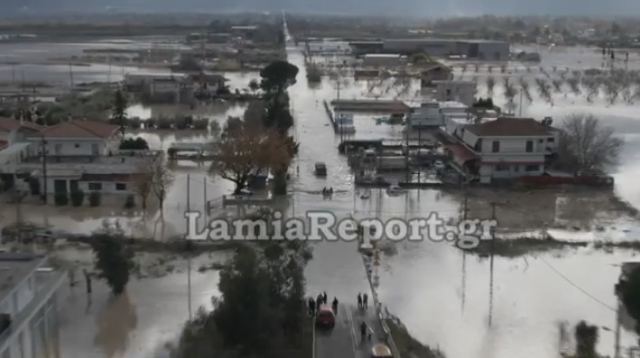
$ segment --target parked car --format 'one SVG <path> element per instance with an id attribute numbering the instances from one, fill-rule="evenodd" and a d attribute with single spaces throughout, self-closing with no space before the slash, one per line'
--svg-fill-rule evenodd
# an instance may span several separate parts
<path id="1" fill-rule="evenodd" d="M 439 171 L 443 170 L 447 167 L 446 166 L 443 161 L 440 160 L 436 160 L 434 163 L 434 168 Z"/>
<path id="2" fill-rule="evenodd" d="M 315 175 L 324 177 L 325 176 L 327 175 L 327 171 L 326 164 L 323 162 L 318 162 L 316 163 L 315 164 L 315 169 L 314 171 Z"/>
<path id="3" fill-rule="evenodd" d="M 385 344 L 381 343 L 376 343 L 372 348 L 371 358 L 393 358 L 393 357 L 392 353 L 389 347 Z"/>
<path id="4" fill-rule="evenodd" d="M 335 315 L 332 308 L 328 305 L 321 305 L 316 315 L 315 322 L 316 326 L 320 328 L 324 328 L 331 329 L 335 326 Z"/>
<path id="5" fill-rule="evenodd" d="M 397 195 L 405 193 L 406 191 L 405 189 L 396 184 L 393 185 L 392 185 L 387 189 L 387 193 L 390 195 Z"/>

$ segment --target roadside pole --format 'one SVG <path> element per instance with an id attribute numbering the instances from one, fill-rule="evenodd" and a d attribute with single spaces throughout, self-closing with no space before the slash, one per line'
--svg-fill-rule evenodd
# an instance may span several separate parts
<path id="1" fill-rule="evenodd" d="M 188 308 L 189 320 L 193 319 L 192 318 L 192 314 L 191 291 L 191 255 L 189 245 L 187 241 L 187 260 L 188 266 L 187 270 L 188 302 Z M 190 211 L 190 174 L 187 174 L 187 211 Z"/>
<path id="2" fill-rule="evenodd" d="M 491 231 L 491 243 L 490 266 L 490 276 L 489 299 L 489 311 L 488 324 L 490 328 L 492 325 L 492 321 L 493 299 L 494 265 L 494 259 L 495 237 L 495 230 L 492 226 Z M 492 220 L 496 220 L 496 208 L 497 202 L 491 202 L 491 204 Z"/>

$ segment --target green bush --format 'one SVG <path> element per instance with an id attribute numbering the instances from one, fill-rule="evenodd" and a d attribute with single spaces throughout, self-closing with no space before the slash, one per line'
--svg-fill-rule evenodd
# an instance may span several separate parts
<path id="1" fill-rule="evenodd" d="M 125 209 L 131 209 L 135 207 L 135 199 L 133 195 L 128 195 L 125 202 Z"/>
<path id="2" fill-rule="evenodd" d="M 92 207 L 95 207 L 100 206 L 101 202 L 101 193 L 99 192 L 93 191 L 95 192 L 91 192 L 89 196 L 89 202 Z"/>
<path id="3" fill-rule="evenodd" d="M 55 204 L 58 206 L 64 206 L 68 205 L 69 199 L 67 193 L 56 193 L 54 197 Z"/>
<path id="4" fill-rule="evenodd" d="M 84 192 L 80 190 L 76 190 L 71 192 L 71 202 L 73 206 L 78 207 L 83 205 L 84 197 L 85 196 Z"/>

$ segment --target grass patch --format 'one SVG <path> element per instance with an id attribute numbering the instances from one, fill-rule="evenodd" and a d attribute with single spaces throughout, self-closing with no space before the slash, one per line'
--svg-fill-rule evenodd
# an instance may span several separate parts
<path id="1" fill-rule="evenodd" d="M 421 343 L 412 337 L 404 325 L 396 318 L 387 318 L 385 321 L 389 328 L 399 351 L 401 357 L 410 358 L 444 358 L 445 356 L 441 351 L 432 349 L 428 346 Z"/>

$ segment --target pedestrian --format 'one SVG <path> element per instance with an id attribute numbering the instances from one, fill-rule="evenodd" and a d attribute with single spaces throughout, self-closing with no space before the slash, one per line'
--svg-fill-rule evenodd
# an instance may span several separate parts
<path id="1" fill-rule="evenodd" d="M 335 315 L 337 315 L 338 309 L 338 301 L 337 297 L 334 297 L 334 299 L 332 303 L 332 308 Z"/>
<path id="2" fill-rule="evenodd" d="M 363 296 L 363 308 L 366 310 L 368 307 L 368 297 L 367 293 L 364 293 Z"/>
<path id="3" fill-rule="evenodd" d="M 315 302 L 311 296 L 308 300 L 309 313 L 311 317 L 315 315 Z"/>
<path id="4" fill-rule="evenodd" d="M 361 341 L 363 344 L 366 336 L 367 330 L 367 324 L 364 322 L 366 321 L 362 321 L 360 327 L 361 339 Z"/>
<path id="5" fill-rule="evenodd" d="M 358 309 L 362 309 L 362 297 L 360 293 L 358 293 L 357 297 Z"/>
<path id="6" fill-rule="evenodd" d="M 316 309 L 319 310 L 320 310 L 320 307 L 323 302 L 323 298 L 322 294 L 318 294 L 317 298 L 316 299 Z"/>
<path id="7" fill-rule="evenodd" d="M 328 297 L 326 292 L 327 291 L 323 292 L 323 303 L 326 304 L 327 304 Z"/>

